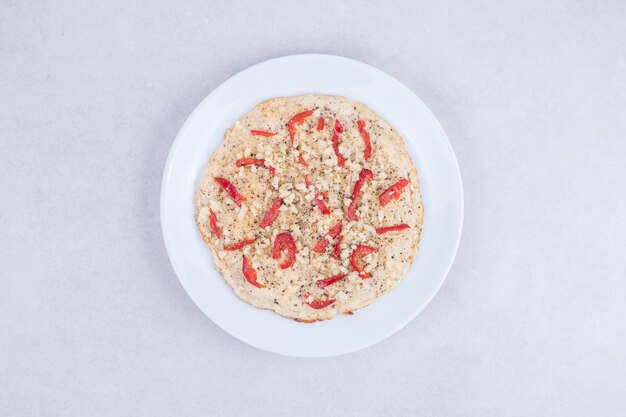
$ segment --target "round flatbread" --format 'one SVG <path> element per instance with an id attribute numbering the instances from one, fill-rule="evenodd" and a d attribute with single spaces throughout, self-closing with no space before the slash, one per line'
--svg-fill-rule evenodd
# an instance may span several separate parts
<path id="1" fill-rule="evenodd" d="M 420 195 L 418 174 L 401 137 L 385 120 L 363 104 L 342 97 L 311 94 L 293 97 L 270 99 L 259 104 L 226 131 L 223 142 L 211 157 L 196 193 L 196 220 L 199 231 L 214 257 L 216 267 L 240 299 L 258 308 L 272 310 L 285 317 L 306 322 L 330 319 L 338 312 L 346 314 L 366 306 L 393 288 L 409 270 L 417 251 L 423 220 L 423 207 Z"/>

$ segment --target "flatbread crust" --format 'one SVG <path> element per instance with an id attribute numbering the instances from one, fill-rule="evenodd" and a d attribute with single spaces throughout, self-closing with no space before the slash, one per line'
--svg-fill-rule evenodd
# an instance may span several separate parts
<path id="1" fill-rule="evenodd" d="M 310 94 L 299 96 L 270 99 L 259 104 L 226 131 L 223 142 L 211 157 L 197 190 L 195 215 L 198 229 L 214 257 L 216 267 L 240 299 L 258 308 L 272 310 L 282 316 L 305 322 L 332 319 L 337 312 L 348 314 L 367 305 L 395 287 L 409 269 L 417 252 L 423 221 L 423 206 L 420 195 L 418 173 L 401 137 L 386 121 L 366 106 L 343 97 Z M 285 255 L 278 260 L 271 257 L 275 235 L 286 231 L 292 235 L 297 245 L 296 261 L 289 269 L 278 268 Z M 336 241 L 331 242 L 321 255 L 311 249 L 340 219 L 343 223 L 340 260 L 330 258 Z M 355 183 L 364 168 L 370 169 L 375 177 L 364 186 L 357 208 L 358 220 L 348 221 L 346 214 Z M 358 243 L 375 247 L 376 251 L 360 259 L 359 264 L 373 276 L 364 280 L 351 268 L 350 255 Z M 381 207 L 379 195 L 402 178 L 410 180 L 400 197 Z M 216 183 L 215 177 L 227 178 L 247 200 L 240 209 L 225 190 Z M 284 202 L 279 216 L 267 230 L 260 229 L 259 224 L 275 200 L 280 197 Z M 242 257 L 246 255 L 266 288 L 257 288 L 246 280 L 242 271 Z M 339 135 L 339 150 L 345 160 L 345 167 L 339 167 L 332 143 L 336 118 L 345 128 Z M 287 123 L 295 115 L 306 110 L 315 111 L 297 127 L 292 146 Z M 357 119 L 364 120 L 371 139 L 371 158 L 364 160 L 364 142 L 357 126 Z M 253 165 L 237 167 L 235 161 L 245 157 L 263 159 L 276 170 L 274 177 L 266 167 Z M 337 274 L 344 274 L 344 279 L 322 289 L 315 285 L 316 281 Z M 332 212 L 325 216 L 311 199 L 316 194 L 327 193 L 323 201 Z M 378 235 L 375 228 L 405 223 L 411 228 Z M 253 238 L 255 243 L 234 251 L 225 251 L 223 246 Z M 334 304 L 315 310 L 305 301 L 335 299 Z M 210 226 L 210 210 L 215 213 L 222 236 L 218 239 Z M 252 135 L 251 129 L 277 133 L 270 137 Z M 319 117 L 324 117 L 324 130 L 317 131 Z M 313 188 L 306 188 L 304 174 L 309 178 Z M 299 155 L 307 161 L 307 168 L 298 162 Z"/>

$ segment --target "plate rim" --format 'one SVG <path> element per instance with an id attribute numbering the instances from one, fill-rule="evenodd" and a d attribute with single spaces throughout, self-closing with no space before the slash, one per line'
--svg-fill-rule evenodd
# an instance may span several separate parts
<path id="1" fill-rule="evenodd" d="M 159 215 L 161 226 L 161 231 L 168 258 L 178 280 L 186 293 L 200 311 L 220 329 L 241 342 L 263 351 L 287 357 L 314 358 L 334 357 L 351 353 L 371 347 L 390 337 L 405 327 L 412 321 L 430 304 L 445 282 L 456 259 L 463 232 L 465 212 L 465 198 L 463 181 L 460 168 L 456 154 L 447 134 L 431 110 L 417 94 L 409 87 L 394 77 L 380 69 L 364 62 L 338 55 L 314 53 L 285 55 L 261 61 L 231 75 L 210 91 L 206 95 L 194 108 L 188 115 L 178 131 L 168 153 L 163 170 L 160 191 Z M 459 184 L 459 206 L 458 231 L 454 242 L 452 255 L 446 265 L 444 274 L 427 298 L 425 303 L 384 334 L 361 345 L 332 353 L 318 354 L 298 354 L 272 350 L 231 332 L 215 321 L 196 301 L 181 278 L 181 273 L 173 255 L 172 238 L 168 239 L 165 221 L 166 205 L 166 190 L 172 167 L 174 156 L 181 144 L 185 133 L 195 115 L 209 98 L 218 92 L 232 79 L 255 69 L 260 66 L 273 62 L 303 59 L 333 59 L 363 66 L 400 86 L 423 106 L 425 113 L 442 136 L 443 144 L 453 163 L 454 173 L 454 180 Z"/>

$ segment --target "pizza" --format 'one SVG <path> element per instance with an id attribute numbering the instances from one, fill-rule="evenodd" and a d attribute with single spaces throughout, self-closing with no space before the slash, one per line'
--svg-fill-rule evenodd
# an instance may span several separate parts
<path id="1" fill-rule="evenodd" d="M 369 304 L 394 288 L 407 273 L 417 252 L 423 221 L 423 205 L 421 200 L 418 173 L 400 135 L 380 116 L 363 104 L 338 96 L 309 94 L 300 96 L 275 98 L 260 103 L 225 132 L 223 141 L 211 157 L 197 189 L 195 218 L 199 232 L 212 254 L 217 269 L 239 298 L 257 308 L 272 310 L 282 316 L 304 322 L 332 319 L 338 313 L 348 314 Z"/>

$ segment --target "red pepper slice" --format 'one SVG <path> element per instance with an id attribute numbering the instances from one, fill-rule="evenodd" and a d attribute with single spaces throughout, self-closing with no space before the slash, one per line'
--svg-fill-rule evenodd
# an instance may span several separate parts
<path id="1" fill-rule="evenodd" d="M 242 158 L 236 161 L 236 166 L 238 167 L 250 165 L 256 165 L 264 167 L 268 169 L 272 177 L 275 175 L 275 170 L 272 166 L 266 165 L 265 161 L 264 159 L 248 158 Z"/>
<path id="2" fill-rule="evenodd" d="M 246 198 L 240 194 L 232 183 L 228 180 L 224 178 L 216 177 L 213 179 L 227 192 L 228 192 L 231 197 L 239 207 L 241 207 L 242 201 L 246 201 Z"/>
<path id="3" fill-rule="evenodd" d="M 330 210 L 326 205 L 319 197 L 320 193 L 319 195 L 316 189 L 314 195 L 313 201 L 318 207 L 324 215 L 326 215 L 330 214 Z M 310 181 L 308 180 L 307 176 L 304 176 L 305 184 L 307 188 L 308 189 L 311 185 Z"/>
<path id="4" fill-rule="evenodd" d="M 312 250 L 318 253 L 322 253 L 332 240 L 333 240 L 341 233 L 342 227 L 342 221 L 338 221 L 340 222 L 331 228 L 318 242 Z M 330 237 L 330 241 L 326 237 L 328 236 Z"/>
<path id="5" fill-rule="evenodd" d="M 317 127 L 317 131 L 320 131 L 324 129 L 325 123 L 323 116 L 318 119 Z"/>
<path id="6" fill-rule="evenodd" d="M 399 200 L 402 190 L 409 184 L 409 180 L 402 178 L 397 182 L 382 193 L 380 194 L 379 199 L 381 206 L 385 207 L 384 206 L 389 203 L 392 199 Z"/>
<path id="7" fill-rule="evenodd" d="M 284 249 L 287 253 L 285 260 L 279 265 L 281 269 L 287 269 L 294 263 L 295 259 L 295 255 L 297 250 L 295 242 L 293 238 L 289 233 L 284 232 L 278 234 L 275 239 L 273 248 L 272 253 L 272 258 L 279 259 L 281 255 L 281 251 Z"/>
<path id="8" fill-rule="evenodd" d="M 337 282 L 343 279 L 344 275 L 339 274 L 337 275 L 331 276 L 327 278 L 316 281 L 316 285 L 320 288 L 324 288 Z"/>
<path id="9" fill-rule="evenodd" d="M 342 133 L 344 129 L 342 125 L 338 119 L 336 119 L 335 124 L 335 131 L 338 133 Z"/>
<path id="10" fill-rule="evenodd" d="M 360 119 L 358 120 L 357 121 L 357 125 L 360 133 L 363 139 L 365 147 L 364 152 L 364 160 L 368 160 L 371 154 L 371 144 L 370 137 L 369 133 L 365 130 L 365 121 L 364 121 Z"/>
<path id="11" fill-rule="evenodd" d="M 337 157 L 337 160 L 338 166 L 343 167 L 345 166 L 344 159 L 339 150 L 339 133 L 343 132 L 343 127 L 339 121 L 340 120 L 336 120 L 335 123 L 335 131 L 333 135 L 332 142 L 333 149 Z"/>
<path id="12" fill-rule="evenodd" d="M 339 260 L 340 256 L 340 250 L 341 252 L 340 246 L 344 238 L 343 234 L 342 236 L 341 234 L 337 239 L 335 246 L 331 255 L 331 258 L 338 260 Z"/>
<path id="13" fill-rule="evenodd" d="M 241 241 L 231 245 L 224 245 L 224 250 L 227 251 L 235 251 L 240 249 L 247 245 L 253 244 L 255 242 L 254 239 L 245 239 Z"/>
<path id="14" fill-rule="evenodd" d="M 214 212 L 210 208 L 210 220 L 209 218 L 210 226 L 211 229 L 219 240 L 220 236 L 220 230 L 217 224 L 217 218 Z"/>
<path id="15" fill-rule="evenodd" d="M 308 292 L 304 294 L 305 303 L 306 302 L 311 308 L 316 309 L 321 309 L 326 307 L 334 303 L 336 300 L 332 298 L 325 300 L 320 300 L 312 299 L 311 295 Z"/>
<path id="16" fill-rule="evenodd" d="M 258 130 L 252 130 L 250 131 L 252 135 L 257 136 L 270 137 L 276 135 L 276 133 L 266 131 Z"/>
<path id="17" fill-rule="evenodd" d="M 358 272 L 359 276 L 363 279 L 371 277 L 371 273 L 364 272 L 358 262 L 360 258 L 369 254 L 377 250 L 372 247 L 365 245 L 359 244 L 355 250 L 352 253 L 350 257 L 350 262 L 353 269 Z"/>
<path id="18" fill-rule="evenodd" d="M 293 144 L 296 131 L 296 125 L 302 125 L 306 119 L 313 114 L 314 110 L 307 110 L 297 114 L 290 119 L 288 123 L 288 128 L 292 146 Z"/>
<path id="19" fill-rule="evenodd" d="M 266 288 L 266 285 L 261 284 L 257 282 L 257 272 L 251 265 L 247 257 L 244 254 L 242 265 L 242 271 L 245 278 L 250 284 L 256 287 L 261 288 Z"/>
<path id="20" fill-rule="evenodd" d="M 306 161 L 301 154 L 300 156 L 299 154 L 298 159 L 299 163 L 303 165 L 304 167 L 308 167 L 308 163 Z"/>
<path id="21" fill-rule="evenodd" d="M 242 158 L 236 161 L 236 166 L 238 167 L 250 165 L 257 165 L 264 166 L 265 161 L 264 159 L 248 158 Z"/>
<path id="22" fill-rule="evenodd" d="M 271 225 L 276 219 L 280 213 L 280 207 L 283 203 L 283 199 L 279 198 L 274 201 L 274 202 L 264 217 L 259 225 L 263 229 L 266 227 Z"/>
<path id="23" fill-rule="evenodd" d="M 338 147 L 339 143 L 338 139 L 339 139 L 338 133 L 334 132 L 332 140 L 332 145 L 334 152 L 337 157 L 337 162 L 338 166 L 343 167 L 345 166 L 344 159 L 342 155 L 341 155 Z"/>
<path id="24" fill-rule="evenodd" d="M 400 224 L 396 225 L 378 228 L 376 229 L 376 233 L 379 235 L 389 232 L 394 231 L 401 231 L 409 228 L 411 227 L 407 224 Z"/>
<path id="25" fill-rule="evenodd" d="M 347 216 L 349 220 L 357 220 L 356 211 L 356 206 L 360 197 L 360 193 L 365 181 L 373 179 L 373 174 L 371 170 L 367 169 L 363 169 L 359 174 L 359 178 L 356 182 L 352 195 L 350 204 L 348 210 Z"/>

